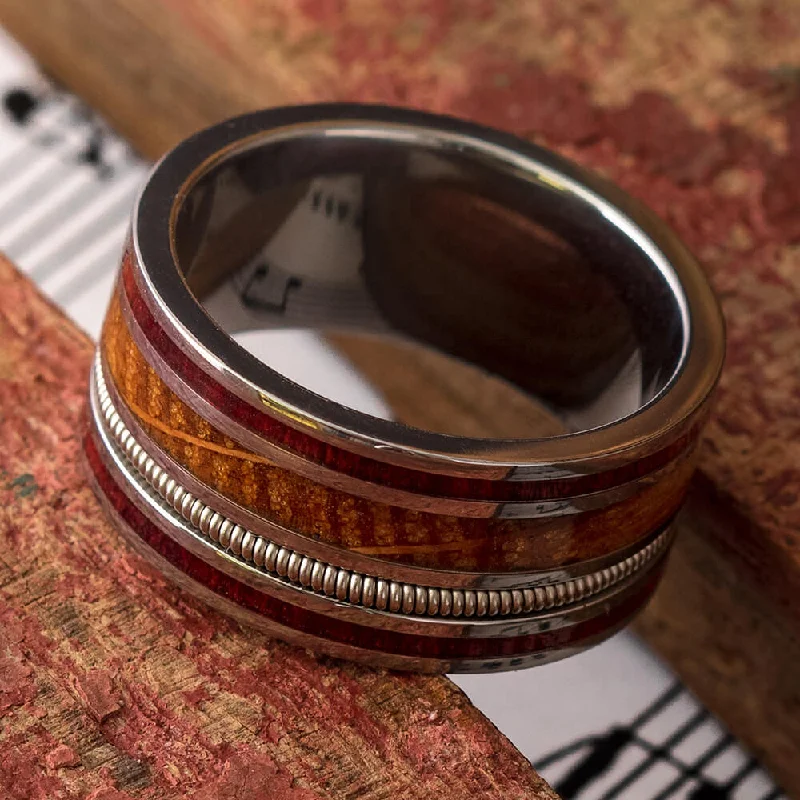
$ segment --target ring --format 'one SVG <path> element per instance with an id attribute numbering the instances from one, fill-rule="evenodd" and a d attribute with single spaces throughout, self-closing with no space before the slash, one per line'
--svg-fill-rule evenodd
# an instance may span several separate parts
<path id="1" fill-rule="evenodd" d="M 263 110 L 208 128 L 182 142 L 155 166 L 137 201 L 120 271 L 92 368 L 84 450 L 95 490 L 130 544 L 175 581 L 217 608 L 278 638 L 328 654 L 392 668 L 426 671 L 492 671 L 524 667 L 574 654 L 618 631 L 644 606 L 658 584 L 695 462 L 696 445 L 724 359 L 724 328 L 718 304 L 696 261 L 661 221 L 619 189 L 541 147 L 465 121 L 396 108 L 332 104 Z M 299 328 L 333 333 L 398 356 L 372 360 L 397 385 L 417 367 L 432 390 L 451 373 L 449 407 L 483 402 L 485 427 L 464 433 L 456 412 L 441 414 L 441 423 L 381 419 L 300 386 L 270 367 L 243 345 L 244 332 Z"/>

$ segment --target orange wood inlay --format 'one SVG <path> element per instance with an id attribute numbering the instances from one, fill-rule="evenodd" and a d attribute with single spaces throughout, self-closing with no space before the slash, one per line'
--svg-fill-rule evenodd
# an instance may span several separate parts
<path id="1" fill-rule="evenodd" d="M 497 571 L 551 568 L 607 555 L 637 542 L 670 519 L 679 506 L 692 470 L 692 459 L 682 459 L 660 482 L 643 488 L 636 496 L 598 511 L 558 518 L 513 520 L 468 518 L 417 511 L 369 500 L 334 489 L 275 465 L 218 430 L 179 399 L 151 367 L 135 343 L 123 317 L 118 287 L 107 314 L 101 345 L 110 376 L 122 400 L 150 437 L 171 457 L 207 485 L 256 514 L 315 539 L 401 563 L 434 568 Z"/>

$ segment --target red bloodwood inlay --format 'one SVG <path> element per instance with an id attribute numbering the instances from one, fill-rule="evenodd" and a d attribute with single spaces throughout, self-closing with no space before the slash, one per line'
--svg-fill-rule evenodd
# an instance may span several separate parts
<path id="1" fill-rule="evenodd" d="M 599 473 L 559 479 L 521 482 L 458 477 L 412 469 L 374 460 L 334 446 L 288 426 L 244 401 L 205 372 L 176 345 L 155 318 L 140 291 L 133 272 L 132 255 L 127 251 L 123 262 L 122 279 L 128 303 L 139 326 L 153 347 L 176 374 L 215 408 L 249 430 L 285 447 L 296 454 L 348 476 L 429 496 L 502 502 L 552 500 L 572 497 L 613 488 L 653 472 L 674 460 L 696 439 L 698 432 L 696 425 L 670 445 L 637 461 Z"/>
<path id="2" fill-rule="evenodd" d="M 415 635 L 350 623 L 293 605 L 257 590 L 220 571 L 184 548 L 164 533 L 141 511 L 132 503 L 103 463 L 92 435 L 88 433 L 84 440 L 85 454 L 98 484 L 112 506 L 127 525 L 149 546 L 186 575 L 222 597 L 284 626 L 333 642 L 375 651 L 410 657 L 442 659 L 507 658 L 577 646 L 618 628 L 644 604 L 655 589 L 661 573 L 660 565 L 649 570 L 637 591 L 615 606 L 592 618 L 564 628 L 530 635 L 502 638 L 452 638 Z"/>

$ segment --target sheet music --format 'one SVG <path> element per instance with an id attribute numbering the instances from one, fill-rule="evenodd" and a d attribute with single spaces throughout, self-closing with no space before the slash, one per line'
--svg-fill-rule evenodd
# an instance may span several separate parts
<path id="1" fill-rule="evenodd" d="M 479 708 L 515 743 L 566 800 L 673 800 L 777 800 L 784 796 L 754 759 L 750 757 L 642 643 L 625 632 L 589 652 L 566 661 L 523 672 L 454 678 Z M 111 290 L 132 204 L 148 167 L 94 112 L 41 77 L 30 59 L 11 42 L 0 35 L 0 247 L 85 330 L 97 337 Z M 380 398 L 314 334 L 280 332 L 281 346 L 260 350 L 257 343 L 248 346 L 279 370 L 311 388 L 321 383 L 328 395 L 374 414 L 389 413 Z"/>

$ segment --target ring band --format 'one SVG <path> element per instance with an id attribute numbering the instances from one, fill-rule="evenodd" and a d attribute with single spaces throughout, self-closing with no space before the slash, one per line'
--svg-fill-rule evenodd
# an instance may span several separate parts
<path id="1" fill-rule="evenodd" d="M 220 609 L 282 638 L 330 654 L 394 668 L 434 671 L 502 670 L 527 666 L 578 652 L 617 631 L 643 606 L 657 585 L 671 541 L 670 525 L 687 491 L 699 435 L 723 361 L 724 333 L 718 305 L 696 262 L 661 222 L 621 192 L 552 153 L 508 135 L 445 117 L 375 106 L 323 105 L 268 110 L 241 117 L 195 134 L 158 162 L 140 196 L 92 372 L 86 454 L 95 488 L 128 540 L 169 575 Z M 272 370 L 233 338 L 246 330 L 312 328 L 423 346 L 469 368 L 470 382 L 520 393 L 536 408 L 535 436 L 475 438 L 379 419 L 306 390 Z"/>

